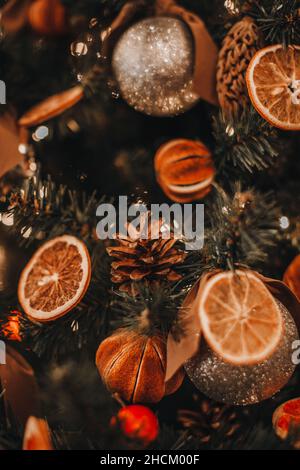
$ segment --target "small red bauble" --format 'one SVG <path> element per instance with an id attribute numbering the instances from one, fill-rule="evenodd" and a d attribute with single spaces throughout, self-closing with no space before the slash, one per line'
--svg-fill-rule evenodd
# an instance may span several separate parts
<path id="1" fill-rule="evenodd" d="M 274 430 L 277 436 L 284 440 L 289 439 L 291 443 L 295 448 L 300 449 L 300 441 L 299 437 L 300 425 L 300 398 L 296 398 L 286 402 L 278 407 L 275 411 L 273 415 L 273 424 Z"/>
<path id="2" fill-rule="evenodd" d="M 122 408 L 119 412 L 117 416 L 113 418 L 111 422 L 112 426 L 119 426 L 124 435 L 129 438 L 139 441 L 145 446 L 156 440 L 159 432 L 159 425 L 158 420 L 154 413 L 147 407 L 140 405 L 130 405 Z"/>
<path id="3" fill-rule="evenodd" d="M 66 32 L 67 26 L 66 11 L 60 0 L 34 0 L 29 8 L 28 13 L 28 20 L 30 25 L 35 32 L 41 35 L 50 36 L 62 35 Z"/>

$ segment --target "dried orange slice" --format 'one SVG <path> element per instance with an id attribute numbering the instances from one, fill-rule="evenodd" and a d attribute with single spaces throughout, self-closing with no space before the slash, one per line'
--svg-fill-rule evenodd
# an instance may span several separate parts
<path id="1" fill-rule="evenodd" d="M 257 52 L 252 59 L 248 68 L 246 78 L 249 95 L 253 105 L 256 109 L 268 122 L 277 127 L 286 130 L 300 130 L 300 46 L 290 46 L 285 49 L 280 45 L 276 45 L 267 47 Z"/>
<path id="2" fill-rule="evenodd" d="M 283 322 L 280 310 L 275 300 L 261 280 L 251 271 L 239 270 L 235 272 L 222 272 L 211 277 L 205 285 L 199 301 L 199 311 L 202 330 L 205 338 L 210 347 L 225 361 L 237 365 L 244 365 L 260 363 L 271 356 L 280 342 L 283 330 Z"/>
<path id="3" fill-rule="evenodd" d="M 51 96 L 42 101 L 31 108 L 20 118 L 18 122 L 21 127 L 30 127 L 38 125 L 60 115 L 65 111 L 69 109 L 79 102 L 84 96 L 84 92 L 82 86 L 78 85 L 70 89 L 57 94 Z"/>
<path id="4" fill-rule="evenodd" d="M 84 243 L 75 237 L 69 235 L 65 235 L 53 239 L 47 242 L 38 249 L 25 268 L 22 273 L 19 281 L 18 292 L 19 301 L 26 314 L 32 319 L 41 322 L 45 322 L 54 320 L 62 316 L 68 312 L 78 304 L 84 295 L 89 285 L 91 274 L 91 263 L 87 248 Z"/>

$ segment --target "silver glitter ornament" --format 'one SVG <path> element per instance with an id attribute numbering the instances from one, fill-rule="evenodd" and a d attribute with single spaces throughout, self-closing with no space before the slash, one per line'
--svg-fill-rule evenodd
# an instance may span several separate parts
<path id="1" fill-rule="evenodd" d="M 296 367 L 292 362 L 292 342 L 299 339 L 297 328 L 293 319 L 289 312 L 282 304 L 278 302 L 280 308 L 283 316 L 284 324 L 284 334 L 275 353 L 267 360 L 257 365 L 241 366 L 235 366 L 225 362 L 203 343 L 200 352 L 185 364 L 185 369 L 190 379 L 199 390 L 209 397 L 217 401 L 233 405 L 244 405 L 256 403 L 271 397 L 287 384 Z"/>
<path id="2" fill-rule="evenodd" d="M 152 116 L 172 116 L 185 112 L 195 104 L 199 98 L 193 90 L 193 78 L 194 56 L 192 36 L 187 27 L 181 20 L 165 17 L 155 17 L 143 20 L 130 27 L 120 38 L 114 50 L 112 60 L 112 67 L 122 95 L 125 101 L 136 110 Z"/>

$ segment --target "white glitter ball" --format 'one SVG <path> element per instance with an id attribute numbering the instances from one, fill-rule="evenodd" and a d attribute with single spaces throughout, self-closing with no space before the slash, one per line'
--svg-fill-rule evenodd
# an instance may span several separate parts
<path id="1" fill-rule="evenodd" d="M 130 27 L 120 38 L 113 52 L 112 67 L 122 95 L 129 105 L 141 112 L 155 116 L 171 116 L 185 112 L 195 104 L 199 98 L 193 90 L 193 79 L 194 57 L 192 36 L 184 22 L 174 18 L 156 17 L 143 20 Z"/>
<path id="2" fill-rule="evenodd" d="M 284 335 L 275 353 L 267 360 L 257 365 L 247 366 L 235 366 L 225 362 L 216 355 L 205 345 L 203 340 L 201 351 L 193 358 L 186 363 L 185 369 L 190 379 L 199 390 L 209 397 L 217 401 L 235 405 L 244 405 L 256 403 L 271 397 L 282 388 L 284 387 L 291 377 L 296 367 L 292 362 L 292 343 L 299 338 L 297 328 L 291 315 L 283 305 L 278 302 L 284 319 Z"/>

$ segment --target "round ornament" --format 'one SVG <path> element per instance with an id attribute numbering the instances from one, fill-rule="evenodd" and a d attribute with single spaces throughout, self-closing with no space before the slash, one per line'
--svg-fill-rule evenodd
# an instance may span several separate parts
<path id="1" fill-rule="evenodd" d="M 203 143 L 196 141 L 184 139 L 177 139 L 166 143 L 159 148 L 155 156 L 155 169 L 157 181 L 167 196 L 173 201 L 182 203 L 194 201 L 203 197 L 210 192 L 212 180 L 214 179 L 215 171 L 210 151 Z"/>
<path id="2" fill-rule="evenodd" d="M 136 110 L 152 116 L 173 116 L 185 112 L 195 104 L 199 98 L 193 89 L 194 51 L 191 33 L 183 21 L 175 18 L 165 17 L 156 17 L 142 20 L 131 27 L 121 36 L 114 50 L 112 60 L 112 67 L 122 95 L 125 101 Z"/>
<path id="3" fill-rule="evenodd" d="M 96 357 L 96 364 L 102 379 L 109 390 L 113 393 L 118 393 L 124 400 L 134 403 L 157 403 L 166 395 L 173 393 L 177 390 L 183 381 L 184 375 L 182 369 L 178 372 L 176 378 L 172 378 L 172 381 L 165 383 L 166 361 L 166 345 L 161 336 L 149 336 L 141 334 L 125 329 L 120 329 L 101 343 L 98 349 Z"/>
<path id="4" fill-rule="evenodd" d="M 206 343 L 203 342 L 198 354 L 186 363 L 185 368 L 187 374 L 196 387 L 203 393 L 214 400 L 234 405 L 242 405 L 253 404 L 269 398 L 286 385 L 293 373 L 296 367 L 292 362 L 292 345 L 299 337 L 296 325 L 292 317 L 286 308 L 282 304 L 278 302 L 283 318 L 284 329 L 282 337 L 277 348 L 270 358 L 258 364 L 238 366 L 226 362 L 209 348 Z"/>
<path id="5" fill-rule="evenodd" d="M 127 438 L 140 441 L 145 447 L 157 439 L 159 428 L 158 420 L 154 413 L 147 407 L 140 405 L 130 405 L 124 407 L 118 412 L 117 416 L 112 419 L 111 424 L 113 427 L 118 426 Z"/>
<path id="6" fill-rule="evenodd" d="M 277 408 L 273 414 L 273 418 L 272 421 L 274 430 L 277 436 L 283 440 L 289 440 L 295 448 L 300 449 L 300 441 L 299 437 L 300 429 L 300 398 L 295 398 L 284 403 Z"/>

